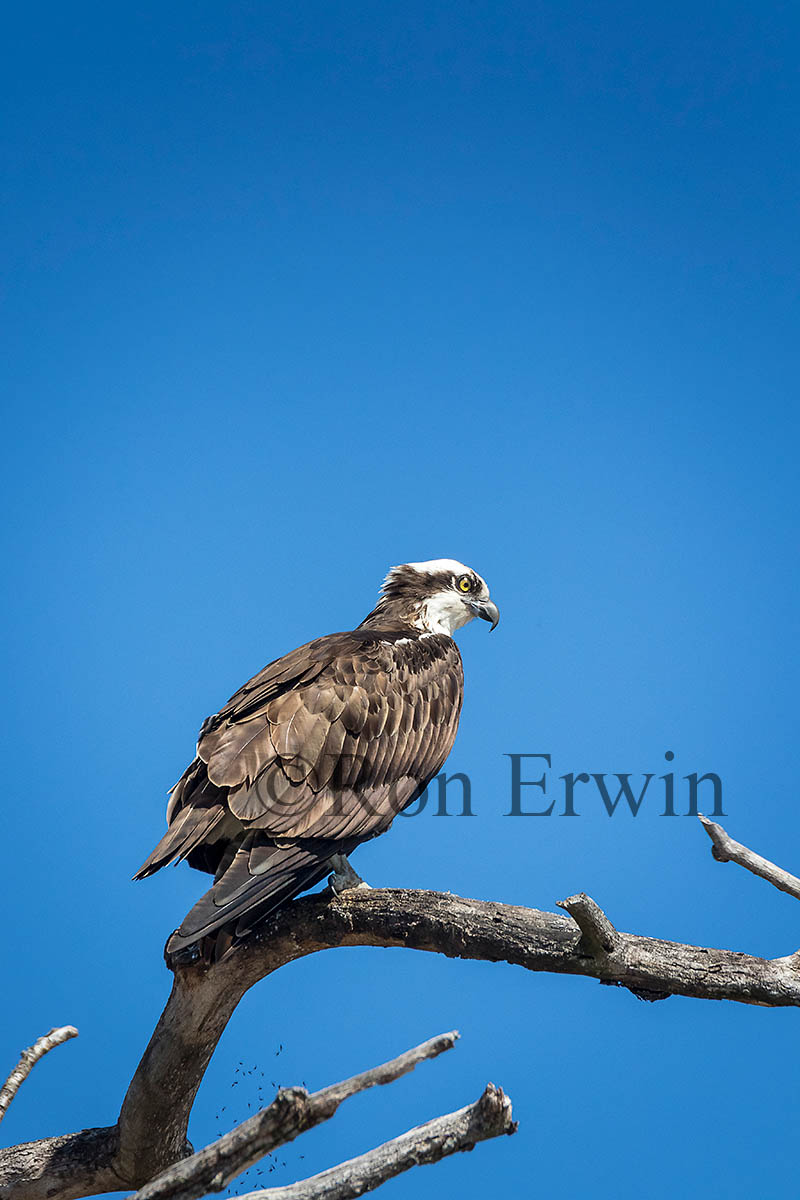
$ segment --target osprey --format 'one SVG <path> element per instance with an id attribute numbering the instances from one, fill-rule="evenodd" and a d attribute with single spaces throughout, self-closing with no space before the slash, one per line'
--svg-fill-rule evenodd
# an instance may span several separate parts
<path id="1" fill-rule="evenodd" d="M 188 858 L 189 865 L 214 875 L 215 881 L 167 942 L 167 953 L 176 954 L 202 941 L 203 953 L 219 960 L 276 910 L 335 870 L 330 882 L 335 889 L 360 883 L 345 857 L 362 842 L 387 831 L 397 813 L 413 803 L 444 764 L 455 738 L 463 696 L 463 668 L 453 632 L 477 616 L 496 626 L 500 616 L 483 579 L 459 561 L 442 559 L 394 567 L 386 576 L 377 605 L 355 630 L 317 638 L 269 664 L 201 726 L 196 757 L 170 793 L 166 833 L 134 878 L 144 878 L 169 863 Z"/>

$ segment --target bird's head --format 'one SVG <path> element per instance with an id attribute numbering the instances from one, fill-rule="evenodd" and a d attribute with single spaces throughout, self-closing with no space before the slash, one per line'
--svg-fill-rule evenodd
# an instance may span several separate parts
<path id="1" fill-rule="evenodd" d="M 450 559 L 437 559 L 424 562 L 409 563 L 392 568 L 387 575 L 382 588 L 381 599 L 375 613 L 432 634 L 450 634 L 476 617 L 489 621 L 493 630 L 499 621 L 499 611 L 489 597 L 489 590 L 483 578 L 463 563 Z"/>

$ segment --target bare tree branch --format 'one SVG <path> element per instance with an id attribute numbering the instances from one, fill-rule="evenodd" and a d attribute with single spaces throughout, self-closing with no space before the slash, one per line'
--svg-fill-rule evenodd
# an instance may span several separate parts
<path id="1" fill-rule="evenodd" d="M 734 862 L 754 874 L 764 879 L 780 890 L 800 900 L 800 879 L 730 837 L 723 827 L 701 815 L 699 819 L 712 841 L 712 855 L 719 862 Z"/>
<path id="2" fill-rule="evenodd" d="M 127 1185 L 115 1169 L 119 1142 L 117 1126 L 108 1126 L 24 1143 L 0 1150 L 0 1197 L 5 1200 L 63 1200 L 119 1190 Z"/>
<path id="3" fill-rule="evenodd" d="M 800 953 L 770 960 L 727 950 L 687 945 L 617 931 L 594 901 L 580 893 L 563 902 L 570 916 L 439 893 L 409 890 L 357 889 L 333 898 L 326 894 L 302 897 L 275 916 L 259 935 L 220 965 L 169 963 L 175 975 L 171 995 L 130 1085 L 116 1125 L 0 1150 L 0 1200 L 66 1200 L 116 1189 L 135 1190 L 193 1152 L 185 1137 L 194 1099 L 219 1038 L 240 999 L 256 982 L 288 963 L 321 950 L 344 946 L 394 947 L 440 953 L 452 957 L 510 963 L 531 971 L 588 976 L 604 984 L 623 986 L 646 1000 L 675 995 L 775 1007 L 800 1005 Z M 781 870 L 754 856 L 774 873 Z"/>
<path id="4" fill-rule="evenodd" d="M 68 1040 L 78 1036 L 78 1030 L 72 1026 L 52 1028 L 47 1034 L 42 1036 L 30 1047 L 24 1050 L 17 1065 L 12 1071 L 0 1091 L 0 1122 L 5 1115 L 19 1088 L 39 1060 L 52 1049 Z"/>
<path id="5" fill-rule="evenodd" d="M 415 1166 L 433 1163 L 456 1152 L 470 1150 L 482 1140 L 516 1132 L 517 1125 L 512 1119 L 510 1102 L 500 1090 L 490 1083 L 477 1102 L 456 1112 L 436 1118 L 362 1155 L 307 1179 L 287 1186 L 254 1191 L 241 1196 L 239 1200 L 317 1200 L 322 1196 L 327 1200 L 350 1200 L 376 1188 L 393 1177 Z"/>
<path id="6" fill-rule="evenodd" d="M 393 1082 L 424 1061 L 452 1048 L 459 1035 L 454 1031 L 434 1038 L 381 1065 L 309 1095 L 304 1088 L 281 1089 L 272 1104 L 190 1158 L 180 1161 L 137 1192 L 134 1200 L 192 1200 L 209 1192 L 223 1190 L 235 1178 L 277 1147 L 290 1141 L 303 1132 L 332 1117 L 345 1099 L 374 1086 Z"/>

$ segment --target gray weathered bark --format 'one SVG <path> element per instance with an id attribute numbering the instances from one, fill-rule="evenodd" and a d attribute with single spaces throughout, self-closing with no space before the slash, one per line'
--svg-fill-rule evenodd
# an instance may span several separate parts
<path id="1" fill-rule="evenodd" d="M 587 976 L 652 1000 L 674 995 L 768 1006 L 800 1006 L 800 952 L 769 960 L 727 950 L 687 945 L 618 931 L 596 903 L 582 894 L 561 902 L 570 916 L 444 894 L 409 890 L 357 889 L 332 898 L 325 894 L 301 898 L 282 911 L 253 939 L 222 965 L 171 965 L 175 974 L 171 995 L 128 1090 L 116 1125 L 0 1150 L 0 1200 L 66 1200 L 110 1190 L 139 1188 L 191 1152 L 185 1137 L 194 1098 L 217 1043 L 239 1000 L 256 982 L 295 959 L 338 946 L 399 947 L 436 952 L 452 957 L 508 962 L 528 970 Z"/>
<path id="2" fill-rule="evenodd" d="M 511 1116 L 511 1105 L 501 1090 L 489 1084 L 477 1102 L 456 1112 L 436 1118 L 362 1155 L 307 1179 L 287 1186 L 254 1191 L 243 1195 L 240 1200 L 328 1200 L 350 1200 L 374 1189 L 398 1174 L 415 1166 L 431 1164 L 450 1154 L 472 1149 L 478 1142 L 504 1134 L 512 1134 L 517 1130 Z"/>
<path id="3" fill-rule="evenodd" d="M 300 1134 L 332 1117 L 345 1100 L 372 1087 L 392 1083 L 424 1061 L 435 1057 L 454 1046 L 459 1034 L 454 1031 L 434 1038 L 381 1065 L 310 1095 L 302 1088 L 280 1089 L 274 1102 L 201 1151 L 175 1164 L 136 1193 L 136 1200 L 192 1200 L 209 1192 L 222 1190 L 239 1175 L 277 1147 L 288 1143 Z"/>

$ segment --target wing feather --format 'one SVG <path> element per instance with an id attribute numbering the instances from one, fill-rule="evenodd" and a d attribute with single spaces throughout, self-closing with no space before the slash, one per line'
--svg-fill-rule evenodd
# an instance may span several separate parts
<path id="1" fill-rule="evenodd" d="M 188 916 L 170 945 L 177 949 L 224 927 L 230 945 L 258 920 L 324 875 L 332 853 L 347 853 L 360 842 L 387 829 L 398 812 L 411 803 L 441 767 L 455 739 L 463 687 L 461 660 L 456 644 L 446 636 L 412 637 L 356 631 L 314 641 L 269 665 L 236 693 L 222 710 L 204 723 L 198 743 L 198 755 L 171 793 L 168 831 L 140 872 L 141 876 L 190 853 L 190 863 L 217 872 L 216 883 Z"/>

